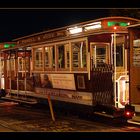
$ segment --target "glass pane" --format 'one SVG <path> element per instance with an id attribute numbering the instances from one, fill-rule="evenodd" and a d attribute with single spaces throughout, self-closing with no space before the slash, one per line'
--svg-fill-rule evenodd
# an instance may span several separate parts
<path id="1" fill-rule="evenodd" d="M 35 49 L 35 60 L 34 65 L 35 63 L 35 68 L 42 68 L 43 66 L 43 54 L 42 50 L 44 50 L 42 48 L 39 48 Z"/>
<path id="2" fill-rule="evenodd" d="M 82 67 L 86 67 L 87 66 L 86 59 L 86 42 L 83 42 L 81 45 L 82 55 L 81 53 L 82 59 Z"/>
<path id="3" fill-rule="evenodd" d="M 47 46 L 49 47 L 45 47 L 45 67 L 48 68 L 54 68 L 55 66 L 55 51 L 54 46 Z"/>
<path id="4" fill-rule="evenodd" d="M 6 65 L 7 75 L 9 78 L 10 74 L 10 55 L 8 54 L 6 62 L 7 66 Z"/>
<path id="5" fill-rule="evenodd" d="M 63 49 L 65 49 L 64 46 L 65 45 L 60 45 L 62 46 L 58 46 L 58 68 L 65 68 L 65 50 Z"/>
<path id="6" fill-rule="evenodd" d="M 121 44 L 120 46 L 116 46 L 116 66 L 119 66 L 117 67 L 122 66 L 123 66 L 123 46 Z"/>
<path id="7" fill-rule="evenodd" d="M 45 67 L 49 67 L 49 48 L 47 46 L 45 49 Z"/>
<path id="8" fill-rule="evenodd" d="M 25 59 L 26 63 L 26 73 L 28 71 L 29 73 L 30 67 L 30 57 L 26 57 Z"/>
<path id="9" fill-rule="evenodd" d="M 51 47 L 51 50 L 52 54 L 51 52 L 52 63 L 52 67 L 55 68 L 55 48 L 53 47 Z"/>
<path id="10" fill-rule="evenodd" d="M 80 42 L 76 42 L 72 43 L 72 57 L 73 67 L 81 68 L 86 67 L 87 63 L 86 65 L 86 42 L 84 41 L 78 41 Z"/>
<path id="11" fill-rule="evenodd" d="M 30 57 L 25 57 L 26 58 L 18 57 L 18 70 L 19 72 L 25 72 L 26 69 L 26 72 L 29 71 L 30 68 L 29 68 L 30 67 Z M 25 66 L 25 63 L 26 63 L 26 66 Z M 26 68 L 25 68 L 26 67 Z"/>
<path id="12" fill-rule="evenodd" d="M 70 66 L 70 55 L 69 48 L 69 44 L 65 44 L 66 56 L 66 62 L 65 60 L 66 64 L 66 68 L 69 68 Z"/>
<path id="13" fill-rule="evenodd" d="M 99 63 L 106 63 L 106 48 L 104 47 L 97 47 L 96 50 L 96 62 Z"/>

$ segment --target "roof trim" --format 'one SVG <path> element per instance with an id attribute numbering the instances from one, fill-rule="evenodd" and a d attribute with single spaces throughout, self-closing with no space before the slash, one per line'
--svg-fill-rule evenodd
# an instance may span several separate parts
<path id="1" fill-rule="evenodd" d="M 136 27 L 140 26 L 140 21 L 139 23 L 127 26 L 127 28 Z"/>
<path id="2" fill-rule="evenodd" d="M 133 18 L 129 17 L 117 16 L 112 16 L 110 17 L 105 17 L 92 20 L 90 20 L 83 22 L 78 22 L 77 24 L 73 24 L 71 25 L 65 26 L 58 28 L 52 29 L 45 31 L 40 32 L 31 34 L 26 36 L 21 37 L 14 39 L 13 40 L 13 41 L 17 41 L 21 39 L 23 39 L 34 36 L 39 35 L 44 33 L 48 33 L 54 31 L 63 30 L 61 29 L 66 30 L 67 28 L 71 28 L 70 27 L 79 25 L 79 26 L 83 24 L 87 24 L 91 22 L 95 22 L 101 20 L 112 19 L 116 18 L 114 19 L 119 19 L 123 18 L 121 19 L 131 20 L 135 21 L 140 22 L 140 20 L 138 19 Z"/>

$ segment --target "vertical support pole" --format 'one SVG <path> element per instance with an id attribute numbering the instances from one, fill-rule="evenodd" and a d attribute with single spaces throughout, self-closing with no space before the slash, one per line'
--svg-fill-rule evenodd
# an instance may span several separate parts
<path id="1" fill-rule="evenodd" d="M 8 82 L 7 76 L 8 78 L 7 71 L 7 60 L 6 53 L 4 53 L 4 89 L 7 89 L 7 86 L 6 86 Z"/>
<path id="2" fill-rule="evenodd" d="M 72 46 L 70 42 L 69 43 L 69 53 L 70 51 L 69 56 L 70 56 L 69 59 L 70 73 L 72 70 Z"/>
<path id="3" fill-rule="evenodd" d="M 19 66 L 18 53 L 18 48 L 16 51 L 16 60 L 15 58 L 16 62 L 16 70 L 17 76 L 16 74 L 17 82 L 17 98 L 19 95 Z"/>
<path id="4" fill-rule="evenodd" d="M 27 83 L 27 77 L 26 70 L 27 72 L 26 63 L 27 63 L 26 60 L 26 48 L 24 48 L 24 55 L 23 59 L 24 65 L 23 69 L 24 73 L 24 88 L 25 92 L 24 90 L 25 96 L 26 97 Z"/>
<path id="5" fill-rule="evenodd" d="M 2 89 L 1 85 L 3 84 L 1 84 L 2 78 L 2 64 L 1 53 L 0 54 L 0 89 Z"/>
<path id="6" fill-rule="evenodd" d="M 83 68 L 83 51 L 82 53 L 83 46 L 83 42 L 81 42 L 80 51 L 80 63 L 81 61 L 80 65 L 81 63 L 81 68 Z"/>
<path id="7" fill-rule="evenodd" d="M 111 52 L 111 60 L 110 58 L 111 62 L 112 67 L 113 65 L 113 44 L 114 40 L 113 42 L 114 38 L 113 36 L 114 36 L 112 33 L 111 38 L 111 50 L 110 48 Z"/>
<path id="8" fill-rule="evenodd" d="M 58 67 L 58 59 L 57 61 L 58 56 L 58 52 L 56 44 L 55 45 L 55 71 L 57 71 Z"/>
<path id="9" fill-rule="evenodd" d="M 96 46 L 95 44 L 94 51 L 94 60 L 95 68 L 97 68 L 97 64 L 96 57 Z"/>
<path id="10" fill-rule="evenodd" d="M 11 69 L 12 71 L 11 66 L 11 52 L 9 50 L 9 59 L 8 57 L 9 61 L 8 59 L 9 63 L 9 74 L 8 72 L 9 80 L 10 92 L 8 93 L 11 93 L 11 75 L 12 77 L 11 73 Z"/>
<path id="11" fill-rule="evenodd" d="M 90 52 L 88 52 L 87 55 L 87 61 L 88 59 L 87 64 L 88 76 L 88 80 L 90 80 Z"/>
<path id="12" fill-rule="evenodd" d="M 55 121 L 55 120 L 53 109 L 52 104 L 49 93 L 48 95 L 48 101 L 50 109 L 52 120 Z"/>
<path id="13" fill-rule="evenodd" d="M 116 98 L 117 100 L 116 93 L 116 33 L 114 31 L 114 91 L 115 103 L 115 107 L 117 107 L 117 103 Z"/>
<path id="14" fill-rule="evenodd" d="M 127 48 L 126 50 L 124 46 L 125 52 L 125 76 L 126 80 L 125 85 L 126 89 L 125 90 L 125 102 L 127 102 L 127 98 L 129 98 L 129 77 L 127 67 L 127 62 L 128 64 L 127 60 L 128 56 L 127 57 L 128 53 L 128 52 Z M 127 78 L 128 76 L 128 80 Z"/>

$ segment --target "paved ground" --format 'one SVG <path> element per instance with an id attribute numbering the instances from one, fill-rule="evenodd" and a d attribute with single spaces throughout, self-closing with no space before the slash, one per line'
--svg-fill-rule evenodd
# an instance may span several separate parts
<path id="1" fill-rule="evenodd" d="M 116 126 L 101 122 L 91 121 L 83 119 L 80 119 L 76 116 L 70 116 L 68 115 L 66 116 L 62 113 L 55 112 L 56 122 L 52 121 L 51 116 L 49 110 L 42 109 L 36 108 L 25 107 L 19 106 L 19 105 L 12 102 L 1 102 L 0 105 L 0 131 L 3 132 L 140 132 L 140 128 L 139 126 L 129 125 L 120 126 Z"/>

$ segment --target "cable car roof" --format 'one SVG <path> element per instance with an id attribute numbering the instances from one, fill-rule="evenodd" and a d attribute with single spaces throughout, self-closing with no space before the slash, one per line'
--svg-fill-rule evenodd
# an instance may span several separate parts
<path id="1" fill-rule="evenodd" d="M 106 20 L 119 20 L 120 19 L 133 21 L 138 22 L 140 22 L 140 20 L 138 19 L 133 18 L 129 17 L 115 16 L 111 16 L 113 17 L 108 17 L 100 18 L 92 20 L 91 20 L 85 22 L 81 22 L 76 24 L 68 25 L 70 26 L 65 26 L 60 28 L 52 29 L 49 30 L 36 33 L 25 36 L 18 38 L 12 40 L 15 41 L 16 41 L 30 37 L 38 35 L 45 33 L 47 33 L 60 30 L 67 30 L 67 28 L 70 28 L 76 26 L 83 26 L 85 24 L 89 24 L 93 22 L 101 21 Z"/>
<path id="2" fill-rule="evenodd" d="M 140 21 L 139 23 L 127 26 L 127 28 L 134 28 L 132 27 L 140 28 Z"/>

